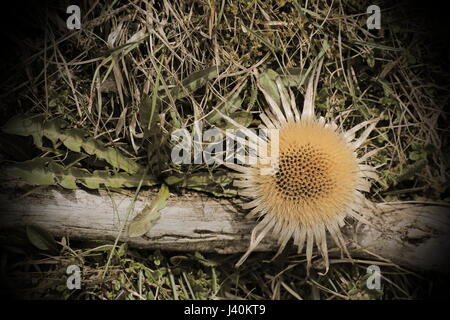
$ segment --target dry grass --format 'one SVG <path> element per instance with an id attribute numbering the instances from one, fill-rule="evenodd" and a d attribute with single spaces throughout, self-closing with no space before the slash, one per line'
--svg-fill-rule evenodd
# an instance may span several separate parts
<path id="1" fill-rule="evenodd" d="M 448 148 L 447 130 L 442 127 L 448 116 L 442 108 L 448 101 L 448 89 L 439 83 L 449 76 L 434 65 L 432 49 L 423 40 L 427 31 L 400 6 L 382 5 L 382 29 L 369 31 L 366 27 L 366 4 L 360 1 L 311 1 L 306 4 L 283 0 L 199 1 L 158 1 L 136 0 L 131 2 L 95 1 L 84 7 L 81 30 L 68 32 L 56 6 L 49 5 L 47 19 L 40 24 L 40 36 L 32 48 L 26 40 L 21 47 L 27 54 L 21 63 L 24 71 L 16 73 L 1 84 L 6 90 L 1 99 L 6 118 L 20 111 L 43 114 L 49 119 L 64 118 L 72 127 L 88 129 L 90 135 L 119 150 L 144 166 L 149 163 L 152 174 L 159 180 L 205 174 L 213 176 L 224 174 L 221 168 L 207 168 L 203 165 L 177 166 L 170 162 L 170 132 L 179 128 L 192 129 L 195 120 L 203 120 L 206 128 L 211 125 L 226 126 L 214 110 L 220 110 L 242 123 L 253 126 L 259 124 L 258 115 L 264 101 L 256 89 L 255 76 L 268 67 L 284 75 L 291 83 L 300 106 L 304 92 L 302 84 L 313 64 L 323 55 L 324 59 L 316 105 L 321 115 L 344 121 L 345 128 L 383 113 L 383 118 L 362 153 L 382 146 L 374 164 L 379 168 L 381 179 L 372 189 L 371 196 L 374 201 L 436 199 L 449 198 L 447 163 L 444 154 Z M 237 271 L 231 267 L 236 256 L 207 257 L 226 261 L 217 266 L 204 262 L 201 258 L 184 254 L 187 265 L 179 267 L 171 254 L 152 253 L 150 261 L 140 252 L 126 250 L 112 262 L 104 282 L 99 275 L 106 263 L 104 252 L 82 260 L 86 269 L 86 290 L 71 298 L 130 299 L 216 298 L 281 299 L 340 299 L 363 298 L 406 299 L 427 294 L 423 279 L 387 265 L 384 292 L 368 292 L 363 286 L 366 265 L 364 261 L 353 264 L 338 261 L 326 277 L 304 278 L 302 257 L 282 257 L 273 264 L 258 263 L 263 256 L 253 257 L 243 269 Z M 41 297 L 54 293 L 54 283 L 50 281 L 68 261 L 86 255 L 87 250 L 62 247 L 61 252 L 45 261 L 30 261 L 11 267 L 15 271 L 33 268 L 49 287 L 35 292 Z M 13 150 L 7 138 L 1 137 L 1 149 L 5 159 L 23 160 L 36 156 L 46 155 L 64 163 L 68 155 L 59 145 L 30 152 L 22 139 Z M 213 177 L 206 186 L 195 182 L 183 186 L 208 192 L 214 182 L 216 195 L 233 194 L 229 183 L 218 184 Z M 151 126 L 141 116 L 141 100 L 151 96 L 151 111 L 155 116 Z M 187 91 L 182 90 L 188 76 L 212 67 L 212 75 L 191 81 Z M 85 168 L 106 166 L 87 157 L 77 160 L 76 165 Z M 237 92 L 242 102 L 237 110 L 227 103 Z M 165 262 L 155 264 L 156 255 Z M 49 263 L 44 273 L 39 266 Z M 418 283 L 425 287 L 415 291 Z"/>

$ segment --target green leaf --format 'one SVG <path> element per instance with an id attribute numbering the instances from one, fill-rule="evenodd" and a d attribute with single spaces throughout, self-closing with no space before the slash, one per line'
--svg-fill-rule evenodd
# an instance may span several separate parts
<path id="1" fill-rule="evenodd" d="M 263 38 L 260 34 L 253 30 L 249 28 L 244 25 L 242 25 L 242 29 L 246 32 L 248 32 L 252 34 L 255 37 L 262 43 L 270 49 L 276 52 L 282 52 L 283 50 L 281 48 L 274 45 L 270 42 Z"/>
<path id="2" fill-rule="evenodd" d="M 218 263 L 215 261 L 207 259 L 199 252 L 197 250 L 194 255 L 194 258 L 203 265 L 207 267 L 214 267 L 218 266 Z"/>
<path id="3" fill-rule="evenodd" d="M 28 240 L 37 248 L 41 250 L 55 250 L 56 248 L 56 243 L 52 235 L 46 230 L 40 227 L 32 225 L 27 225 L 26 228 L 26 232 Z"/>
<path id="4" fill-rule="evenodd" d="M 413 151 L 409 153 L 409 159 L 415 161 L 421 160 L 426 158 L 427 154 L 426 152 L 422 150 L 423 151 Z"/>
<path id="5" fill-rule="evenodd" d="M 19 115 L 8 120 L 8 122 L 2 127 L 2 131 L 6 133 L 24 136 L 28 136 L 31 135 L 36 146 L 42 147 L 42 140 L 43 126 L 44 116 L 41 115 L 28 118 L 24 118 L 23 116 Z"/>
<path id="6" fill-rule="evenodd" d="M 102 142 L 89 136 L 87 131 L 77 128 L 65 129 L 67 123 L 61 119 L 54 119 L 46 122 L 42 116 L 33 116 L 31 117 L 19 116 L 11 119 L 3 126 L 2 130 L 7 133 L 25 136 L 32 135 L 34 142 L 38 147 L 42 147 L 42 137 L 44 136 L 50 140 L 55 144 L 57 141 L 61 141 L 69 150 L 79 153 L 83 150 L 89 155 L 93 155 L 102 160 L 104 160 L 114 167 L 121 169 L 129 173 L 136 173 L 142 169 L 135 161 L 125 156 L 118 150 L 111 147 L 105 147 Z"/>
<path id="7" fill-rule="evenodd" d="M 169 190 L 166 184 L 162 184 L 159 192 L 157 196 L 136 216 L 130 224 L 128 228 L 128 235 L 131 237 L 139 237 L 147 233 L 151 228 L 160 215 L 160 210 L 164 208 L 167 200 L 169 196 Z"/>
<path id="8" fill-rule="evenodd" d="M 158 92 L 160 79 L 161 75 L 161 71 L 163 64 L 161 63 L 158 71 L 156 80 L 155 85 L 152 92 L 151 103 L 151 110 L 150 117 L 146 118 L 144 123 L 146 128 L 150 130 L 153 124 L 157 119 L 157 114 L 160 112 L 155 112 L 156 108 L 156 104 L 159 97 L 158 96 Z"/>
<path id="9" fill-rule="evenodd" d="M 224 114 L 229 115 L 234 112 L 240 108 L 244 100 L 240 97 L 240 93 L 242 89 L 242 86 L 238 91 L 234 93 L 232 97 L 224 102 L 219 108 L 215 108 Z M 207 118 L 206 116 L 206 121 L 210 123 L 211 124 L 215 124 L 219 123 L 222 119 L 222 117 L 215 109 Z"/>
<path id="10" fill-rule="evenodd" d="M 413 164 L 406 167 L 400 174 L 397 178 L 397 183 L 400 182 L 411 179 L 412 178 L 418 174 L 420 174 L 421 171 L 428 163 L 427 159 L 420 159 Z"/>
<path id="11" fill-rule="evenodd" d="M 194 73 L 190 75 L 182 81 L 181 86 L 176 86 L 171 90 L 171 94 L 174 100 L 182 99 L 191 93 L 202 87 L 210 80 L 218 76 L 221 71 L 225 67 L 221 66 L 213 66 Z"/>
<path id="12" fill-rule="evenodd" d="M 282 75 L 282 80 L 285 85 L 292 87 L 300 87 L 305 80 L 306 74 L 306 70 L 302 68 L 286 68 L 286 75 Z"/>
<path id="13" fill-rule="evenodd" d="M 111 188 L 137 187 L 141 179 L 141 174 L 131 175 L 124 173 L 112 173 L 107 170 L 97 170 L 91 173 L 86 169 L 74 167 L 67 168 L 49 158 L 37 158 L 17 163 L 10 163 L 2 168 L 3 175 L 20 178 L 30 185 L 59 185 L 68 189 L 77 189 L 79 183 L 91 189 L 98 189 L 104 186 Z M 157 183 L 151 176 L 146 176 L 143 182 L 143 186 L 151 186 Z"/>
<path id="14" fill-rule="evenodd" d="M 382 87 L 384 92 L 384 96 L 387 97 L 391 97 L 393 94 L 393 90 L 391 84 L 386 81 L 380 80 L 377 81 L 382 85 Z"/>
<path id="15" fill-rule="evenodd" d="M 153 99 L 149 97 L 145 97 L 141 102 L 139 106 L 139 114 L 141 123 L 144 130 L 144 138 L 147 138 L 149 135 L 156 134 L 159 129 L 157 123 L 159 122 L 160 104 L 153 101 Z"/>
<path id="16" fill-rule="evenodd" d="M 200 172 L 186 176 L 170 176 L 165 178 L 164 180 L 166 184 L 188 189 L 205 192 L 218 196 L 228 197 L 236 195 L 236 190 L 228 188 L 232 183 L 232 178 L 228 176 L 227 172 L 215 171 L 214 174 L 207 172 Z"/>
<path id="17" fill-rule="evenodd" d="M 258 79 L 259 84 L 268 94 L 275 102 L 277 105 L 281 105 L 281 100 L 275 80 L 279 77 L 278 73 L 271 69 L 267 69 L 262 73 L 261 73 Z"/>
<path id="18" fill-rule="evenodd" d="M 153 89 L 150 97 L 145 97 L 141 102 L 139 109 L 139 115 L 141 124 L 144 129 L 144 140 L 150 134 L 159 128 L 155 125 L 159 122 L 159 115 L 161 107 L 161 98 L 158 94 L 161 74 L 162 63 L 159 68 Z"/>
<path id="19" fill-rule="evenodd" d="M 250 113 L 246 111 L 236 111 L 229 116 L 238 123 L 245 127 L 248 127 L 251 123 L 253 120 L 253 115 Z M 235 126 L 227 122 L 223 127 L 223 128 L 227 129 L 231 128 L 235 128 Z"/>
<path id="20" fill-rule="evenodd" d="M 31 185 L 54 185 L 56 182 L 54 173 L 48 170 L 46 166 L 51 159 L 49 158 L 35 158 L 35 159 L 9 165 L 4 169 L 4 174 L 11 177 L 17 177 L 22 179 L 26 182 Z"/>

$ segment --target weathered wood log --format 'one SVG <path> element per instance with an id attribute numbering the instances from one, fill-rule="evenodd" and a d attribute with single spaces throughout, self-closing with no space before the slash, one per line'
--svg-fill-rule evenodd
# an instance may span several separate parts
<path id="1" fill-rule="evenodd" d="M 399 202 L 375 204 L 372 221 L 373 226 L 362 225 L 345 228 L 344 232 L 349 242 L 349 247 L 353 255 L 366 256 L 371 252 L 404 267 L 420 270 L 434 270 L 448 274 L 450 239 L 450 213 L 447 205 L 435 203 L 416 203 Z M 22 226 L 26 224 L 38 225 L 50 231 L 56 236 L 66 236 L 71 239 L 94 240 L 115 240 L 123 226 L 129 223 L 124 221 L 133 198 L 119 194 L 91 193 L 81 190 L 69 191 L 53 188 L 35 192 L 25 197 L 17 199 L 17 195 L 6 193 L 0 194 L 1 218 L 1 227 Z M 121 239 L 133 247 L 190 251 L 194 250 L 227 253 L 243 252 L 247 249 L 250 233 L 256 222 L 247 219 L 238 207 L 227 200 L 211 198 L 197 194 L 188 194 L 180 196 L 171 195 L 159 219 L 146 235 L 136 238 L 129 238 L 124 227 Z M 128 222 L 145 206 L 154 193 L 146 190 L 135 203 Z M 259 245 L 258 251 L 271 251 L 277 249 L 276 239 L 268 238 Z"/>

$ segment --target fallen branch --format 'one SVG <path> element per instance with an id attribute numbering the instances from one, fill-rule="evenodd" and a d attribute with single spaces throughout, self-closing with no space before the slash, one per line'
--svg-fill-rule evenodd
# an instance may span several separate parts
<path id="1" fill-rule="evenodd" d="M 398 265 L 418 270 L 434 270 L 448 274 L 448 258 L 450 246 L 450 218 L 448 205 L 436 203 L 406 203 L 376 203 L 372 220 L 375 226 L 360 225 L 356 227 L 347 227 L 344 231 L 347 237 L 352 254 L 367 257 L 370 253 L 384 258 Z M 237 206 L 226 200 L 210 198 L 196 193 L 180 196 L 171 195 L 159 219 L 148 233 L 141 237 L 129 238 L 125 231 L 121 240 L 126 241 L 132 246 L 143 248 L 190 251 L 196 250 L 223 253 L 233 253 L 242 252 L 247 249 L 250 233 L 256 222 L 247 220 Z M 71 239 L 92 240 L 112 240 L 116 238 L 128 207 L 133 198 L 117 194 L 93 194 L 82 190 L 68 191 L 52 188 L 48 188 L 19 199 L 13 193 L 3 193 L 0 197 L 0 202 L 3 209 L 1 215 L 1 225 L 5 227 L 22 226 L 28 224 L 38 225 L 58 236 L 66 236 Z M 145 206 L 154 193 L 146 192 L 135 203 L 131 219 Z M 268 238 L 258 246 L 258 251 L 274 251 L 278 247 L 275 240 Z"/>

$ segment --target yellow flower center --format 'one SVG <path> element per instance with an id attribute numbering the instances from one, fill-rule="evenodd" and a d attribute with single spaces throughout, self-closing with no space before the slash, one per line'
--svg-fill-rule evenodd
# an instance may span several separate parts
<path id="1" fill-rule="evenodd" d="M 352 147 L 339 132 L 315 122 L 300 122 L 286 124 L 279 132 L 279 152 L 273 175 L 260 175 L 257 179 L 259 183 L 259 194 L 265 204 L 282 218 L 295 219 L 305 223 L 322 222 L 335 219 L 337 214 L 342 214 L 353 200 L 353 196 L 358 178 L 359 171 L 356 156 L 353 152 Z M 269 150 L 276 147 L 269 143 Z M 266 167 L 261 164 L 260 168 Z"/>
<path id="2" fill-rule="evenodd" d="M 305 200 L 317 200 L 332 192 L 337 183 L 331 173 L 333 162 L 329 154 L 308 143 L 297 147 L 291 147 L 279 156 L 278 169 L 274 177 L 277 189 L 277 194 L 286 200 L 292 200 L 298 202 Z"/>

